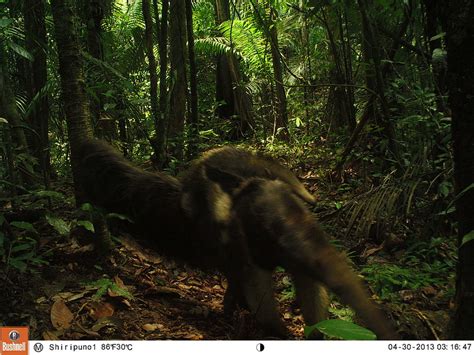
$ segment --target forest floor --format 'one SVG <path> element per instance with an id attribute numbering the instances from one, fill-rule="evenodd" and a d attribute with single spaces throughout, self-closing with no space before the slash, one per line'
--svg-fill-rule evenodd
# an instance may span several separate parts
<path id="1" fill-rule="evenodd" d="M 32 339 L 258 339 L 264 337 L 252 318 L 246 311 L 236 311 L 233 316 L 224 316 L 222 303 L 226 284 L 225 278 L 217 272 L 207 273 L 186 266 L 160 256 L 153 251 L 142 248 L 127 234 L 117 235 L 116 247 L 108 255 L 101 255 L 94 251 L 91 244 L 83 243 L 80 238 L 61 236 L 43 218 L 30 220 L 35 230 L 35 259 L 23 259 L 29 266 L 21 272 L 12 265 L 7 265 L 5 272 L 0 272 L 0 281 L 3 286 L 0 308 L 0 325 L 29 325 Z M 401 286 L 394 297 L 377 300 L 397 325 L 404 339 L 446 339 L 450 313 L 450 296 L 446 294 L 446 287 L 434 283 L 415 288 Z M 294 339 L 304 339 L 302 317 L 294 304 L 292 287 L 287 274 L 280 270 L 274 276 L 282 316 Z M 364 241 L 366 258 L 360 263 L 369 263 L 377 269 L 378 265 L 395 262 L 407 250 L 402 247 L 395 253 L 385 253 L 379 242 Z M 53 213 L 67 221 L 74 220 L 72 202 L 54 203 Z M 340 317 L 352 319 L 352 313 L 333 298 L 330 312 Z M 322 205 L 326 206 L 324 201 L 334 200 L 334 194 L 323 190 L 317 192 Z M 27 211 L 30 206 L 26 203 L 16 207 L 17 219 L 22 219 L 22 211 Z M 72 188 L 58 187 L 54 190 L 63 190 L 64 195 L 72 196 Z M 355 250 L 350 241 L 342 243 L 346 249 Z M 31 229 L 23 227 L 27 239 Z M 311 177 L 308 181 L 310 190 L 314 190 Z"/>

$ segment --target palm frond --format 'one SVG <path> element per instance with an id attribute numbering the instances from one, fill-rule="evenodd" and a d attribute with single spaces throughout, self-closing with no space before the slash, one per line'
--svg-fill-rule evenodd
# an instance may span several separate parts
<path id="1" fill-rule="evenodd" d="M 26 106 L 25 108 L 25 112 L 24 113 L 25 117 L 29 117 L 36 109 L 42 99 L 51 95 L 53 92 L 58 91 L 59 87 L 57 86 L 58 82 L 57 81 L 49 80 L 36 94 Z"/>
<path id="2" fill-rule="evenodd" d="M 266 54 L 267 50 L 266 42 L 262 33 L 250 19 L 244 19 L 242 20 L 232 20 L 226 21 L 219 25 L 219 30 L 222 34 L 229 42 L 231 46 L 237 51 L 242 59 L 248 66 L 250 71 L 254 74 L 271 73 L 271 66 Z"/>
<path id="3" fill-rule="evenodd" d="M 346 236 L 350 235 L 356 235 L 357 239 L 363 240 L 368 236 L 373 226 L 383 226 L 389 224 L 393 224 L 409 213 L 414 203 L 414 198 L 415 192 L 419 186 L 421 181 L 420 179 L 407 179 L 401 182 L 390 174 L 381 185 L 354 198 L 342 208 L 342 217 L 347 223 L 347 227 Z"/>
<path id="4" fill-rule="evenodd" d="M 199 52 L 203 54 L 208 55 L 214 56 L 221 55 L 229 53 L 235 53 L 232 48 L 229 44 L 227 39 L 223 37 L 210 37 L 206 38 L 196 39 L 195 44 L 195 48 L 196 52 Z"/>

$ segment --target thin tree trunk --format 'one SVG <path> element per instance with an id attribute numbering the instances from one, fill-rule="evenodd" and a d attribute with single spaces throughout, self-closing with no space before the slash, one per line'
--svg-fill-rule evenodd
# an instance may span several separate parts
<path id="1" fill-rule="evenodd" d="M 25 133 L 22 127 L 23 123 L 20 114 L 17 109 L 14 95 L 12 91 L 11 91 L 6 64 L 6 58 L 4 49 L 2 44 L 0 44 L 0 111 L 7 119 L 12 127 L 13 136 L 19 150 L 27 152 L 28 145 Z"/>
<path id="2" fill-rule="evenodd" d="M 369 97 L 366 105 L 360 119 L 353 132 L 350 139 L 346 145 L 344 150 L 333 172 L 340 174 L 342 170 L 343 164 L 355 145 L 360 134 L 363 128 L 373 115 L 374 106 L 377 98 L 377 96 L 372 93 Z M 396 54 L 402 43 L 402 38 L 406 31 L 411 15 L 410 11 L 402 23 L 397 35 L 391 36 L 393 43 L 388 53 L 389 53 L 388 61 L 382 66 L 382 76 L 385 77 L 389 70 L 390 64 L 394 59 Z M 369 81 L 372 76 L 368 76 L 367 80 L 368 80 L 367 84 L 373 84 L 373 81 Z M 367 87 L 373 91 L 373 88 Z M 368 50 L 364 50 L 365 53 Z"/>
<path id="3" fill-rule="evenodd" d="M 425 40 L 428 46 L 431 58 L 436 50 L 442 50 L 441 38 L 435 39 L 431 39 L 440 33 L 441 29 L 438 22 L 438 15 L 441 3 L 435 0 L 423 0 L 426 15 L 425 18 Z M 436 100 L 438 111 L 447 113 L 446 99 L 445 98 L 447 93 L 446 82 L 446 69 L 445 61 L 441 59 L 432 63 L 432 68 L 434 79 L 434 83 L 436 95 Z"/>
<path id="4" fill-rule="evenodd" d="M 39 98 L 37 105 L 31 114 L 32 127 L 37 133 L 32 140 L 32 152 L 37 159 L 42 172 L 45 188 L 49 189 L 51 169 L 49 143 L 48 131 L 49 125 L 49 110 L 48 97 L 45 92 L 40 92 L 45 89 L 47 81 L 47 63 L 46 52 L 47 48 L 44 0 L 25 0 L 24 7 L 24 20 L 27 50 L 33 55 L 33 62 L 29 63 L 31 78 L 31 82 L 29 96 L 32 100 L 37 94 Z"/>
<path id="5" fill-rule="evenodd" d="M 171 75 L 171 82 L 169 114 L 169 138 L 172 137 L 175 143 L 172 153 L 179 159 L 183 157 L 183 143 L 184 125 L 186 113 L 187 90 L 186 67 L 186 59 L 187 55 L 186 46 L 186 9 L 185 0 L 173 0 L 170 4 L 170 49 Z"/>
<path id="6" fill-rule="evenodd" d="M 156 39 L 155 40 L 159 43 L 161 39 L 161 38 L 160 28 L 161 30 L 159 14 L 158 2 L 157 0 L 153 0 L 152 2 L 153 10 L 153 14 L 155 21 L 155 27 L 154 25 L 155 35 Z"/>
<path id="7" fill-rule="evenodd" d="M 452 130 L 455 188 L 458 197 L 455 201 L 458 224 L 458 235 L 459 255 L 457 269 L 454 324 L 452 338 L 457 339 L 474 339 L 474 328 L 472 324 L 474 317 L 474 241 L 472 237 L 474 233 L 474 114 L 474 71 L 472 65 L 472 59 L 474 55 L 474 42 L 472 38 L 474 31 L 474 2 L 470 0 L 454 0 L 444 2 L 442 16 L 446 33 L 448 69 L 449 102 L 452 113 Z M 471 240 L 466 239 L 470 234 Z"/>
<path id="8" fill-rule="evenodd" d="M 102 22 L 104 17 L 103 0 L 86 0 L 84 4 L 85 7 L 84 12 L 85 19 L 83 20 L 86 25 L 87 33 L 87 48 L 90 55 L 100 61 L 103 61 L 103 48 L 101 36 L 102 36 Z M 109 132 L 106 130 L 110 130 L 110 125 L 105 127 L 100 123 L 103 108 L 102 95 L 102 89 L 95 87 L 93 96 L 91 96 L 90 105 L 91 118 L 98 129 L 99 136 L 104 137 L 109 137 L 114 135 L 114 132 Z M 91 81 L 95 80 L 93 72 L 88 79 Z"/>
<path id="9" fill-rule="evenodd" d="M 216 109 L 219 117 L 226 119 L 231 119 L 235 116 L 238 116 L 240 121 L 238 126 L 230 138 L 236 140 L 243 137 L 249 130 L 252 126 L 254 122 L 254 117 L 253 106 L 251 98 L 243 87 L 239 61 L 233 53 L 228 53 L 218 58 L 216 78 L 216 101 L 223 104 Z M 230 19 L 229 0 L 216 0 L 216 15 L 218 24 L 222 23 Z"/>
<path id="10" fill-rule="evenodd" d="M 148 62 L 148 67 L 150 82 L 150 92 L 149 90 L 150 97 L 151 115 L 154 123 L 155 131 L 158 135 L 159 125 L 158 88 L 157 64 L 153 49 L 153 23 L 151 14 L 150 1 L 148 0 L 142 0 L 142 9 L 145 25 L 145 45 Z M 159 157 L 160 154 L 154 142 L 153 147 L 156 156 Z"/>
<path id="11" fill-rule="evenodd" d="M 6 53 L 3 43 L 0 43 L 0 116 L 8 120 L 8 128 L 5 134 L 12 135 L 14 140 L 15 146 L 19 153 L 28 154 L 28 145 L 26 136 L 23 127 L 22 129 L 23 124 L 21 116 L 17 109 L 15 97 L 11 89 L 7 70 Z M 22 182 L 28 184 L 32 184 L 34 172 L 28 166 L 18 163 L 14 167 L 19 170 Z M 11 177 L 18 182 L 15 177 L 20 177 L 17 175 Z"/>
<path id="12" fill-rule="evenodd" d="M 284 140 L 289 140 L 288 123 L 287 103 L 285 90 L 283 84 L 283 73 L 278 42 L 278 35 L 275 22 L 276 16 L 275 11 L 273 8 L 270 15 L 269 38 L 271 52 L 276 92 L 277 115 L 276 124 L 276 129 L 280 132 L 279 136 Z"/>
<path id="13" fill-rule="evenodd" d="M 342 14 L 336 13 L 337 18 L 328 19 L 324 10 L 322 12 L 322 19 L 327 32 L 333 61 L 334 63 L 334 68 L 331 72 L 332 76 L 337 84 L 341 84 L 341 86 L 334 86 L 330 88 L 330 92 L 328 97 L 328 101 L 330 120 L 336 127 L 346 126 L 350 134 L 354 130 L 356 122 L 355 121 L 354 95 L 353 88 L 344 86 L 346 84 L 352 85 L 352 67 L 350 53 L 347 49 L 342 22 Z M 338 30 L 333 30 L 334 26 Z"/>
<path id="14" fill-rule="evenodd" d="M 159 61 L 160 67 L 160 86 L 159 109 L 159 117 L 156 135 L 157 137 L 157 143 L 158 163 L 162 166 L 165 162 L 165 148 L 167 133 L 167 124 L 169 119 L 168 114 L 168 102 L 167 79 L 168 53 L 167 52 L 168 30 L 168 18 L 169 0 L 162 0 L 162 13 L 160 26 L 159 49 L 160 57 Z"/>
<path id="15" fill-rule="evenodd" d="M 192 0 L 186 0 L 186 17 L 187 31 L 188 45 L 190 84 L 190 95 L 189 118 L 190 132 L 188 148 L 188 158 L 193 158 L 197 153 L 197 147 L 199 138 L 198 105 L 197 80 L 197 72 L 195 59 L 194 42 L 193 23 L 192 4 Z"/>
<path id="16" fill-rule="evenodd" d="M 366 0 L 358 0 L 359 7 L 361 14 L 365 45 L 369 49 L 367 55 L 369 62 L 373 65 L 375 85 L 369 82 L 373 79 L 368 79 L 368 87 L 372 89 L 375 87 L 380 99 L 381 113 L 381 117 L 380 124 L 384 132 L 384 134 L 388 142 L 388 148 L 392 155 L 397 156 L 398 152 L 395 142 L 395 134 L 392 122 L 391 122 L 389 113 L 388 104 L 385 95 L 385 88 L 383 76 L 381 68 L 381 57 L 379 51 L 380 46 L 378 42 L 373 28 L 368 16 L 367 4 Z"/>

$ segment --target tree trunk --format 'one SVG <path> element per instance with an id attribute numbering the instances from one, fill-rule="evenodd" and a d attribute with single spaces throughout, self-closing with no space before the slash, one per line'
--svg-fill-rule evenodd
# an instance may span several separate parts
<path id="1" fill-rule="evenodd" d="M 156 134 L 158 134 L 159 128 L 158 86 L 157 64 L 153 49 L 153 23 L 151 14 L 150 1 L 148 0 L 142 0 L 142 9 L 145 25 L 145 45 L 148 62 L 148 67 L 150 82 L 150 98 L 151 114 L 154 124 Z M 154 153 L 158 158 L 160 154 L 155 143 L 153 144 Z"/>
<path id="2" fill-rule="evenodd" d="M 3 43 L 0 43 L 0 117 L 7 119 L 9 128 L 7 129 L 5 134 L 12 134 L 14 141 L 16 150 L 20 153 L 24 154 L 28 154 L 28 142 L 23 128 L 22 127 L 24 124 L 21 116 L 17 109 L 15 97 L 10 87 L 10 83 L 7 69 L 6 52 Z M 21 174 L 22 182 L 28 184 L 32 184 L 32 178 L 34 173 L 29 166 L 17 162 L 14 168 L 18 169 Z"/>
<path id="3" fill-rule="evenodd" d="M 168 18 L 169 0 L 162 0 L 162 13 L 160 26 L 159 49 L 160 57 L 159 61 L 160 67 L 160 86 L 159 109 L 159 117 L 156 135 L 157 140 L 156 141 L 158 156 L 157 162 L 162 166 L 165 162 L 165 149 L 167 133 L 167 127 L 169 118 L 168 113 L 167 69 L 168 63 L 167 43 L 168 39 Z"/>
<path id="4" fill-rule="evenodd" d="M 189 123 L 190 128 L 189 131 L 190 132 L 188 142 L 189 140 L 187 155 L 189 159 L 193 158 L 197 153 L 197 147 L 199 138 L 198 105 L 197 80 L 197 72 L 195 59 L 193 26 L 192 11 L 192 0 L 186 0 L 186 20 L 187 28 L 188 48 L 189 60 L 190 90 Z"/>
<path id="5" fill-rule="evenodd" d="M 278 42 L 278 35 L 275 22 L 276 18 L 275 10 L 273 8 L 270 15 L 269 28 L 268 32 L 271 52 L 276 93 L 277 114 L 276 121 L 276 129 L 279 133 L 278 136 L 285 140 L 289 140 L 288 123 L 287 103 L 285 89 L 283 85 L 283 73 Z"/>
<path id="6" fill-rule="evenodd" d="M 102 34 L 102 23 L 104 16 L 103 0 L 85 0 L 83 16 L 85 17 L 83 20 L 86 26 L 87 32 L 87 49 L 90 55 L 100 61 L 104 59 L 103 55 Z M 103 108 L 102 96 L 103 94 L 101 88 L 94 85 L 94 94 L 90 96 L 90 106 L 91 118 L 98 130 L 97 132 L 100 137 L 109 137 L 114 135 L 114 132 L 107 132 L 107 128 L 102 126 L 100 122 Z M 94 72 L 87 78 L 94 84 Z"/>
<path id="7" fill-rule="evenodd" d="M 440 2 L 433 0 L 423 0 L 426 15 L 425 18 L 425 25 L 424 29 L 425 35 L 425 40 L 428 45 L 432 64 L 432 68 L 434 79 L 434 83 L 436 95 L 436 100 L 438 111 L 447 113 L 446 101 L 445 98 L 447 93 L 446 82 L 446 64 L 443 56 L 434 56 L 436 50 L 442 52 L 442 47 L 441 38 L 439 38 L 432 40 L 433 37 L 440 34 L 441 30 L 438 22 L 440 6 Z"/>
<path id="8" fill-rule="evenodd" d="M 229 138 L 235 140 L 242 138 L 251 127 L 254 122 L 254 116 L 252 100 L 248 94 L 243 88 L 239 62 L 234 53 L 228 53 L 220 56 L 217 61 L 216 80 L 216 101 L 219 105 L 216 111 L 217 115 L 223 119 L 232 120 L 236 115 L 239 119 L 238 125 Z M 220 24 L 230 19 L 229 0 L 215 0 L 217 23 Z"/>
<path id="9" fill-rule="evenodd" d="M 452 113 L 452 131 L 454 166 L 455 189 L 458 196 L 456 200 L 456 214 L 458 222 L 458 235 L 459 255 L 457 271 L 456 292 L 455 300 L 456 306 L 454 320 L 453 339 L 474 339 L 474 328 L 472 324 L 474 317 L 474 241 L 471 237 L 474 233 L 474 122 L 474 73 L 472 62 L 474 55 L 474 43 L 473 39 L 474 31 L 474 2 L 470 0 L 453 0 L 443 2 L 442 18 L 446 33 L 448 69 L 449 102 Z M 471 241 L 462 242 L 470 233 Z"/>
<path id="10" fill-rule="evenodd" d="M 187 55 L 186 46 L 186 11 L 185 0 L 173 0 L 170 4 L 170 49 L 171 75 L 171 82 L 169 114 L 169 138 L 173 139 L 175 143 L 171 153 L 179 159 L 183 157 L 183 141 L 184 125 L 186 113 L 187 90 L 186 69 L 186 59 Z"/>
<path id="11" fill-rule="evenodd" d="M 85 81 L 83 69 L 83 63 L 77 34 L 74 25 L 72 5 L 68 0 L 52 0 L 51 3 L 59 60 L 59 71 L 61 82 L 62 96 L 66 117 L 69 141 L 71 149 L 71 162 L 75 191 L 76 205 L 79 206 L 86 200 L 81 186 L 80 175 L 80 147 L 81 143 L 88 139 L 92 138 L 92 129 L 90 123 L 90 114 L 85 87 Z M 106 228 L 106 223 L 104 217 L 98 216 L 94 221 L 96 237 L 94 241 L 99 248 L 103 250 L 110 250 L 112 246 L 111 238 Z"/>
<path id="12" fill-rule="evenodd" d="M 359 8 L 361 13 L 364 38 L 365 45 L 363 46 L 367 51 L 365 56 L 368 61 L 373 67 L 373 77 L 368 80 L 367 86 L 370 88 L 375 87 L 378 94 L 381 108 L 381 117 L 379 123 L 383 130 L 385 137 L 388 142 L 388 149 L 391 154 L 396 157 L 398 153 L 398 150 L 395 143 L 395 134 L 393 125 L 390 119 L 388 104 L 385 95 L 385 87 L 381 64 L 380 45 L 378 42 L 374 29 L 368 15 L 368 6 L 366 0 L 358 0 Z"/>
<path id="13" fill-rule="evenodd" d="M 83 65 L 78 39 L 74 25 L 72 6 L 68 0 L 52 0 L 51 2 L 55 32 L 59 58 L 59 72 L 61 81 L 62 97 L 65 111 L 68 130 L 68 134 L 71 150 L 71 163 L 75 189 L 76 203 L 79 204 L 83 201 L 83 196 L 80 189 L 79 174 L 79 164 L 77 156 L 79 145 L 82 141 L 92 136 L 92 130 L 90 124 L 90 115 L 85 88 Z"/>
<path id="14" fill-rule="evenodd" d="M 331 124 L 337 127 L 347 127 L 349 133 L 352 133 L 356 126 L 354 98 L 354 92 L 353 88 L 347 85 L 353 84 L 352 71 L 352 58 L 350 46 L 350 39 L 348 35 L 346 37 L 343 25 L 343 15 L 337 11 L 334 16 L 328 19 L 323 9 L 322 12 L 322 18 L 327 31 L 330 48 L 334 64 L 334 67 L 331 73 L 335 83 L 341 85 L 331 87 L 328 98 L 328 104 L 329 108 L 328 112 Z M 347 30 L 347 22 L 346 24 L 346 32 Z"/>
<path id="15" fill-rule="evenodd" d="M 32 127 L 38 134 L 33 136 L 31 151 L 38 161 L 42 172 L 45 186 L 48 190 L 51 171 L 48 131 L 49 125 L 49 110 L 48 97 L 44 91 L 47 81 L 47 63 L 46 52 L 47 48 L 44 0 L 25 0 L 24 7 L 24 20 L 27 50 L 33 55 L 33 62 L 28 62 L 30 68 L 31 78 L 30 92 L 28 94 L 31 100 L 38 94 L 39 99 L 36 107 L 31 114 Z"/>

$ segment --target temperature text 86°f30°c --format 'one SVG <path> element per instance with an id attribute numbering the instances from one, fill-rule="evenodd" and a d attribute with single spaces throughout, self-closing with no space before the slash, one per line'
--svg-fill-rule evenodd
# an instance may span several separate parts
<path id="1" fill-rule="evenodd" d="M 133 349 L 133 345 L 130 343 L 112 343 L 110 344 L 102 344 L 101 346 L 101 350 L 112 351 L 132 351 Z"/>

